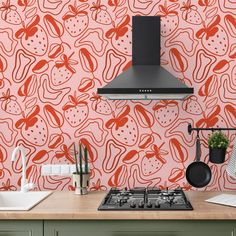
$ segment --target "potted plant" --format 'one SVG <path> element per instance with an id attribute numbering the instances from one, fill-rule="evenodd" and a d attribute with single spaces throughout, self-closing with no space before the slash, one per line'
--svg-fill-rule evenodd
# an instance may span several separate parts
<path id="1" fill-rule="evenodd" d="M 209 158 L 210 162 L 218 164 L 222 163 L 226 160 L 225 159 L 226 150 L 229 145 L 229 140 L 225 134 L 224 134 L 220 131 L 216 131 L 211 134 L 208 140 L 209 150 Z"/>
<path id="2" fill-rule="evenodd" d="M 80 143 L 79 148 L 79 152 L 76 151 L 76 146 L 74 143 L 74 153 L 76 169 L 72 176 L 73 181 L 73 185 L 75 188 L 75 194 L 79 194 L 82 195 L 87 194 L 87 188 L 89 187 L 89 183 L 90 175 L 88 165 L 88 152 L 86 147 L 85 146 L 84 150 L 83 147 Z M 84 157 L 83 159 L 82 148 L 83 150 L 84 152 Z M 78 161 L 79 158 L 79 163 Z M 84 166 L 83 164 L 84 161 Z"/>

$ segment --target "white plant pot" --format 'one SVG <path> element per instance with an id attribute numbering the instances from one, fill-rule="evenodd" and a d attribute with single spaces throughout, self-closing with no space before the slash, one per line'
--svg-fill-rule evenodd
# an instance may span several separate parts
<path id="1" fill-rule="evenodd" d="M 74 188 L 75 186 L 75 194 L 82 195 L 84 195 L 88 193 L 87 188 L 89 187 L 90 173 L 87 174 L 83 173 L 82 176 L 82 181 L 80 178 L 80 174 L 74 173 L 73 173 L 72 177 L 73 183 Z"/>

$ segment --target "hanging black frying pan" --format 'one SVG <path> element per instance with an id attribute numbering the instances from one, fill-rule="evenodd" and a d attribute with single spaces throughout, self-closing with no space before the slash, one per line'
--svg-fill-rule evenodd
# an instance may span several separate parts
<path id="1" fill-rule="evenodd" d="M 210 167 L 205 163 L 200 161 L 200 157 L 201 153 L 200 148 L 200 142 L 199 133 L 197 133 L 196 146 L 196 161 L 192 163 L 187 167 L 186 174 L 186 178 L 189 184 L 193 186 L 193 187 L 200 188 L 204 187 L 209 184 L 212 175 Z"/>

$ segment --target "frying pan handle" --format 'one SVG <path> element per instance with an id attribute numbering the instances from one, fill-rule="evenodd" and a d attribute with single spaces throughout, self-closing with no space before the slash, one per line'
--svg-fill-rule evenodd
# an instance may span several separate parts
<path id="1" fill-rule="evenodd" d="M 196 147 L 196 161 L 199 162 L 200 160 L 201 152 L 200 141 L 199 132 L 197 132 Z"/>

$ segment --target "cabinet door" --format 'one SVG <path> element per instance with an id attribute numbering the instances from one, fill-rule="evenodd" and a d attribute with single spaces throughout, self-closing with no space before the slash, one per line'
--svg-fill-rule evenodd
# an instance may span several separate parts
<path id="1" fill-rule="evenodd" d="M 160 221 L 162 220 L 150 221 L 134 221 L 130 220 L 124 221 L 92 221 L 45 221 L 44 227 L 45 231 L 44 236 L 235 236 L 235 230 L 236 222 L 220 221 Z"/>
<path id="2" fill-rule="evenodd" d="M 0 221 L 0 236 L 43 236 L 43 222 L 41 221 L 21 221 L 3 220 L 5 221 Z"/>

